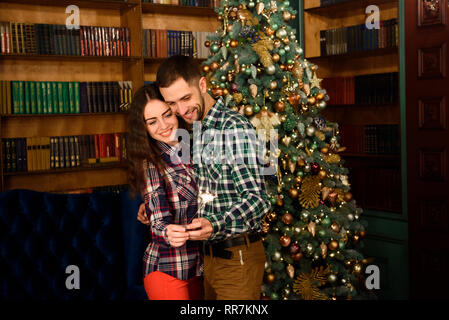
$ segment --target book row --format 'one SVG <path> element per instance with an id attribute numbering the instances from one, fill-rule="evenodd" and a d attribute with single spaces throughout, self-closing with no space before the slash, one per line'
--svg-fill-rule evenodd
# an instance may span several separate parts
<path id="1" fill-rule="evenodd" d="M 73 168 L 83 166 L 94 166 L 98 164 L 113 163 L 119 163 L 127 158 L 126 143 L 126 133 L 114 133 L 112 134 L 104 134 L 73 136 L 47 137 L 11 138 L 2 139 L 3 159 L 3 169 L 5 173 L 26 171 L 26 172 L 50 170 L 64 168 Z"/>
<path id="2" fill-rule="evenodd" d="M 340 130 L 341 144 L 347 148 L 346 152 L 360 154 L 399 154 L 400 150 L 399 133 L 399 126 L 394 124 L 380 124 L 376 125 L 341 125 Z"/>
<path id="3" fill-rule="evenodd" d="M 203 45 L 207 37 L 213 33 L 209 32 L 201 32 L 179 31 L 171 30 L 149 29 L 143 29 L 143 51 L 144 57 L 155 58 L 164 58 L 179 54 L 199 58 L 207 58 L 209 53 L 207 48 Z"/>
<path id="4" fill-rule="evenodd" d="M 326 56 L 350 53 L 386 48 L 397 47 L 399 38 L 398 31 L 398 26 L 397 19 L 392 19 L 379 22 L 379 28 L 368 29 L 365 24 L 363 24 L 347 27 L 325 30 L 320 30 L 320 50 L 321 56 Z"/>
<path id="5" fill-rule="evenodd" d="M 127 110 L 132 100 L 132 81 L 106 82 L 56 82 L 22 81 L 0 81 L 0 110 L 1 114 L 58 114 L 81 113 L 118 112 Z"/>
<path id="6" fill-rule="evenodd" d="M 220 1 L 221 0 L 142 0 L 143 4 L 144 3 L 165 4 L 183 6 L 207 7 L 216 8 L 214 7 L 219 7 Z"/>
<path id="7" fill-rule="evenodd" d="M 9 22 L 0 22 L 1 42 L 1 54 L 27 54 L 60 55 L 105 56 L 130 56 L 130 33 L 128 28 L 116 27 L 86 26 L 82 26 L 78 29 L 69 29 L 66 25 L 44 24 L 36 24 Z"/>
<path id="8" fill-rule="evenodd" d="M 351 0 L 320 0 L 320 7 L 324 7 L 336 4 L 338 4 L 350 1 Z"/>
<path id="9" fill-rule="evenodd" d="M 354 76 L 327 78 L 323 79 L 322 86 L 327 92 L 330 98 L 327 104 L 330 105 L 355 104 L 394 104 L 398 102 L 399 98 L 399 86 L 398 73 L 384 73 L 380 74 L 375 74 Z"/>

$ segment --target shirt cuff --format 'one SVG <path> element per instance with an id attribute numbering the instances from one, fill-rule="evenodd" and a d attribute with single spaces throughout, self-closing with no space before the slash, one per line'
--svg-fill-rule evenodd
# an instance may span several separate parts
<path id="1" fill-rule="evenodd" d="M 212 240 L 216 238 L 217 236 L 218 235 L 224 232 L 226 224 L 225 219 L 223 215 L 218 215 L 220 216 L 215 215 L 215 216 L 207 216 L 203 217 L 205 218 L 211 223 L 213 230 L 211 235 L 209 239 Z"/>

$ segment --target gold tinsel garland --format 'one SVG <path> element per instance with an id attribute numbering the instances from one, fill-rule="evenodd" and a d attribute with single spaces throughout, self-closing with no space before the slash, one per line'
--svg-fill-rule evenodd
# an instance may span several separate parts
<path id="1" fill-rule="evenodd" d="M 295 293 L 299 295 L 305 300 L 328 300 L 327 295 L 320 291 L 319 287 L 324 285 L 327 281 L 328 276 L 330 273 L 330 269 L 328 265 L 325 270 L 322 265 L 321 267 L 313 269 L 309 274 L 302 273 L 298 276 L 293 285 L 293 289 Z"/>
<path id="2" fill-rule="evenodd" d="M 321 189 L 320 182 L 320 176 L 308 176 L 303 180 L 299 197 L 300 204 L 306 209 L 310 208 L 314 208 L 319 205 Z"/>

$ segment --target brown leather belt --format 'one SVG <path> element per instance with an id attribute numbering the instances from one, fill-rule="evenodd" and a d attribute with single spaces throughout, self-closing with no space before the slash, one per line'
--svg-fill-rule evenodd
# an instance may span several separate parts
<path id="1" fill-rule="evenodd" d="M 202 248 L 202 253 L 205 255 L 210 255 L 221 258 L 226 259 L 232 259 L 233 255 L 233 252 L 224 249 L 230 248 L 255 242 L 261 239 L 260 233 L 245 233 L 233 238 L 214 242 L 204 242 Z"/>

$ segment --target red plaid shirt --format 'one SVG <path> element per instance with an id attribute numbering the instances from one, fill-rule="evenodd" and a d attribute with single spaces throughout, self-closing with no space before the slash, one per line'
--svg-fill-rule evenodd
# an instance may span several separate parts
<path id="1" fill-rule="evenodd" d="M 144 276 L 156 270 L 160 271 L 182 280 L 187 280 L 202 273 L 202 261 L 199 251 L 200 241 L 187 241 L 184 246 L 176 248 L 170 246 L 166 233 L 168 224 L 176 224 L 185 225 L 192 220 L 197 211 L 197 187 L 194 177 L 194 171 L 192 163 L 182 164 L 177 154 L 181 149 L 181 143 L 174 147 L 158 142 L 162 152 L 162 158 L 166 163 L 166 175 L 168 182 L 167 184 L 153 164 L 147 162 L 145 166 L 147 174 L 147 187 L 144 196 L 146 213 L 150 223 L 151 240 L 144 254 Z"/>

